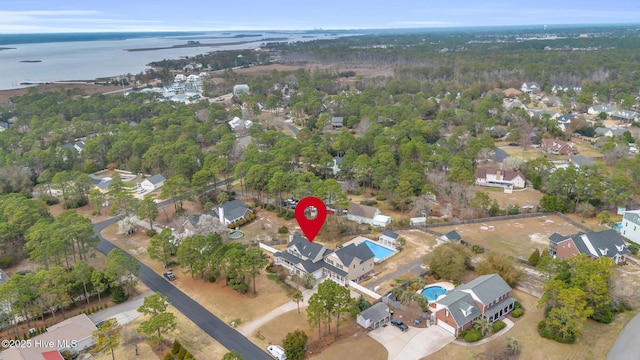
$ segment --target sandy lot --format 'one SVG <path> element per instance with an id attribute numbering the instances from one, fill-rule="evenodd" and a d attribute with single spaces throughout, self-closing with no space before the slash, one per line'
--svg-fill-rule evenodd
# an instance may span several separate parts
<path id="1" fill-rule="evenodd" d="M 432 229 L 439 232 L 446 233 L 455 229 L 465 241 L 482 246 L 493 251 L 496 251 L 519 258 L 527 259 L 536 248 L 540 250 L 548 246 L 548 238 L 554 231 L 564 235 L 574 234 L 581 230 L 555 215 L 538 217 L 501 221 L 492 221 L 484 223 L 452 226 Z"/>
<path id="2" fill-rule="evenodd" d="M 227 323 L 238 319 L 242 322 L 246 322 L 256 318 L 291 300 L 288 291 L 267 278 L 264 272 L 256 277 L 257 296 L 253 295 L 252 291 L 246 294 L 241 294 L 225 285 L 224 281 L 213 283 L 199 279 L 195 279 L 184 273 L 182 268 L 174 268 L 173 271 L 177 278 L 173 283 L 185 293 Z M 102 235 L 125 250 L 160 274 L 166 270 L 159 261 L 151 260 L 146 250 L 150 240 L 141 229 L 129 236 L 116 235 L 117 225 L 114 224 L 103 231 Z"/>

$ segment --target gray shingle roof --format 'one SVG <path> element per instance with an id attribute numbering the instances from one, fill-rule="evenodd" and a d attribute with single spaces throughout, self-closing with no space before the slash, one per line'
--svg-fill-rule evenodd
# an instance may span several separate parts
<path id="1" fill-rule="evenodd" d="M 476 305 L 471 295 L 461 291 L 454 290 L 441 299 L 436 303 L 446 306 L 454 319 L 456 323 L 460 327 L 472 321 L 481 314 L 479 309 Z"/>
<path id="2" fill-rule="evenodd" d="M 568 238 L 568 237 L 555 232 L 549 237 L 549 239 L 550 241 L 556 244 Z"/>
<path id="3" fill-rule="evenodd" d="M 336 251 L 335 253 L 341 261 L 345 266 L 349 266 L 352 262 L 354 258 L 360 259 L 360 264 L 361 262 L 374 258 L 374 254 L 364 242 L 357 244 L 351 244 Z"/>
<path id="4" fill-rule="evenodd" d="M 511 291 L 513 289 L 497 274 L 491 274 L 487 275 L 483 275 L 463 285 L 458 286 L 455 290 L 458 291 L 472 291 L 483 305 L 487 305 L 495 300 L 500 296 Z"/>
<path id="5" fill-rule="evenodd" d="M 448 233 L 444 235 L 450 240 L 456 241 L 460 241 L 462 239 L 460 235 L 459 234 L 456 230 L 453 230 Z"/>
<path id="6" fill-rule="evenodd" d="M 326 252 L 327 249 L 325 247 L 318 243 L 308 241 L 305 237 L 295 234 L 291 242 L 287 246 L 286 248 L 295 247 L 298 252 L 303 256 L 310 259 L 316 258 L 319 254 L 323 256 L 322 252 Z"/>
<path id="7" fill-rule="evenodd" d="M 152 176 L 147 179 L 148 181 L 155 185 L 161 182 L 166 180 L 164 176 L 161 174 L 157 174 Z"/>
<path id="8" fill-rule="evenodd" d="M 389 307 L 385 303 L 379 302 L 368 308 L 362 311 L 360 314 L 365 320 L 371 320 L 371 322 L 376 322 L 381 320 L 389 316 L 390 316 Z"/>
<path id="9" fill-rule="evenodd" d="M 385 229 L 382 234 L 395 240 L 397 240 L 400 236 L 400 235 L 390 230 Z"/>
<path id="10" fill-rule="evenodd" d="M 572 163 L 579 167 L 584 166 L 593 166 L 594 164 L 593 160 L 582 155 L 574 155 L 570 160 Z"/>
<path id="11" fill-rule="evenodd" d="M 225 218 L 232 222 L 245 215 L 247 209 L 242 201 L 236 199 L 225 203 L 219 206 L 218 209 L 221 208 L 223 209 Z M 218 210 L 216 213 L 219 216 Z"/>
<path id="12" fill-rule="evenodd" d="M 605 231 L 584 233 L 585 232 L 579 232 L 574 235 L 564 237 L 564 241 L 571 239 L 579 252 L 595 258 L 603 256 L 613 258 L 617 255 L 625 255 L 629 253 L 628 249 L 616 231 L 612 229 L 604 230 Z M 560 243 L 559 236 L 555 238 L 555 242 Z M 553 241 L 550 236 L 550 241 Z M 556 235 L 555 232 L 552 236 Z"/>
<path id="13" fill-rule="evenodd" d="M 638 225 L 640 225 L 640 211 L 634 210 L 632 211 L 626 211 L 623 216 L 623 218 L 629 221 Z"/>
<path id="14" fill-rule="evenodd" d="M 376 212 L 377 209 L 374 207 L 358 204 L 351 203 L 349 206 L 348 213 L 352 215 L 371 219 L 375 216 Z"/>

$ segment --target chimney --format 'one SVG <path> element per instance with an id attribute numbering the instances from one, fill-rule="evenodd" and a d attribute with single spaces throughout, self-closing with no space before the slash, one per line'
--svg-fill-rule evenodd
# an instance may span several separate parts
<path id="1" fill-rule="evenodd" d="M 221 205 L 219 208 L 218 206 L 219 219 L 221 223 L 221 224 L 225 225 L 224 209 Z"/>

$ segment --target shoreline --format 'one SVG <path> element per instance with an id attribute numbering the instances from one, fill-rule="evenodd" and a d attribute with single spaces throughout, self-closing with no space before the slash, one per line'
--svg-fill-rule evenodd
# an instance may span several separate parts
<path id="1" fill-rule="evenodd" d="M 237 45 L 241 45 L 254 42 L 258 40 L 249 40 L 245 41 L 241 41 L 221 43 L 213 43 L 181 44 L 177 45 L 162 47 L 157 47 L 139 48 L 123 49 L 128 52 L 134 52 L 151 51 L 162 50 L 177 49 L 184 48 L 205 47 L 226 46 Z"/>

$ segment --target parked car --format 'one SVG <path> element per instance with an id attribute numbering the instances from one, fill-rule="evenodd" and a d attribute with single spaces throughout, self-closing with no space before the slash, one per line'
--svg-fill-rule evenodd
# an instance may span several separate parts
<path id="1" fill-rule="evenodd" d="M 269 353 L 274 359 L 279 360 L 287 360 L 286 354 L 284 349 L 280 346 L 276 345 L 269 345 L 267 349 Z"/>
<path id="2" fill-rule="evenodd" d="M 406 331 L 409 330 L 409 327 L 401 321 L 397 319 L 393 319 L 392 321 L 391 319 L 391 324 L 397 327 L 402 331 Z"/>
<path id="3" fill-rule="evenodd" d="M 168 271 L 163 273 L 163 276 L 170 281 L 172 281 L 176 279 L 175 275 L 171 272 L 173 271 Z"/>

